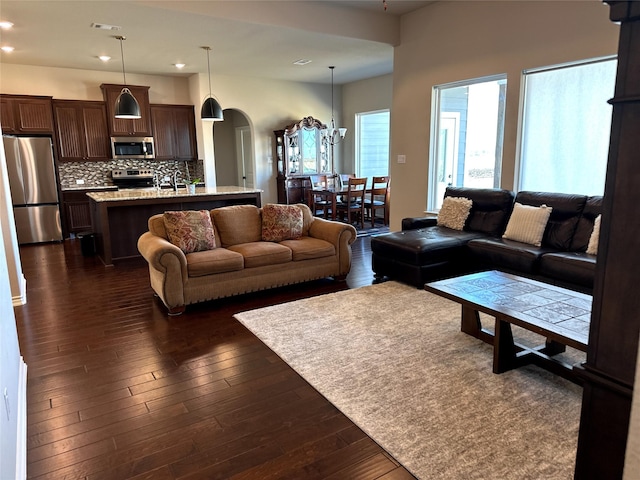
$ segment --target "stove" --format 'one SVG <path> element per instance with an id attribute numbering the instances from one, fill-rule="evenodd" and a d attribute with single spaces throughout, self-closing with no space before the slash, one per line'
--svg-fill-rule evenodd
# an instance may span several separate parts
<path id="1" fill-rule="evenodd" d="M 154 169 L 115 169 L 111 171 L 111 175 L 114 185 L 118 186 L 118 188 L 137 188 L 154 187 Z"/>

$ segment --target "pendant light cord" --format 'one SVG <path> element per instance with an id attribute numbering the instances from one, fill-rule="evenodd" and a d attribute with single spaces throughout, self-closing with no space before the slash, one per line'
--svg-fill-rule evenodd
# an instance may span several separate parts
<path id="1" fill-rule="evenodd" d="M 330 66 L 331 74 L 331 127 L 335 129 L 334 114 L 334 70 L 335 66 Z"/>
<path id="2" fill-rule="evenodd" d="M 116 37 L 120 40 L 121 53 L 122 67 L 124 83 L 125 86 L 127 84 L 126 80 L 125 65 L 124 60 L 123 45 L 122 41 L 126 39 L 126 37 L 120 36 Z"/>
<path id="3" fill-rule="evenodd" d="M 212 97 L 211 83 L 210 64 L 210 52 L 211 48 L 209 47 L 204 47 L 207 51 L 207 60 L 208 70 L 209 90 L 209 95 L 211 99 Z"/>

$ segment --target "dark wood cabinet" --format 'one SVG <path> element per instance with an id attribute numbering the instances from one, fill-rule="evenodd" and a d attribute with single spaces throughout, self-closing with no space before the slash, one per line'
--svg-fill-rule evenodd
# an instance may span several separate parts
<path id="1" fill-rule="evenodd" d="M 52 112 L 52 97 L 38 96 L 14 95 L 2 95 L 0 98 L 0 121 L 2 126 L 3 133 L 12 134 L 53 134 L 54 130 L 54 124 Z"/>
<path id="2" fill-rule="evenodd" d="M 141 119 L 119 119 L 115 118 L 115 103 L 122 89 L 125 85 L 109 84 L 102 84 L 101 87 L 106 105 L 109 131 L 110 136 L 127 136 L 146 137 L 152 135 L 150 106 L 149 99 L 149 87 L 143 86 L 126 85 L 137 101 L 140 107 L 141 115 Z"/>
<path id="3" fill-rule="evenodd" d="M 90 101 L 54 100 L 53 105 L 59 161 L 100 161 L 109 160 L 111 156 L 109 137 L 107 123 L 106 108 L 104 102 Z"/>
<path id="4" fill-rule="evenodd" d="M 162 105 L 156 104 L 150 106 L 156 160 L 197 160 L 197 151 L 194 107 L 190 105 Z"/>
<path id="5" fill-rule="evenodd" d="M 103 189 L 98 188 L 84 190 L 62 191 L 63 233 L 66 239 L 72 234 L 88 231 L 93 233 L 94 229 L 91 216 L 90 200 L 86 193 L 91 192 L 114 190 L 108 187 Z"/>

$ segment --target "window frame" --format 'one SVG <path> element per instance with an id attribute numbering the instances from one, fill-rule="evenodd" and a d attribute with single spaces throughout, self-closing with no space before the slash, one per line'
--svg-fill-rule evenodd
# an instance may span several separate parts
<path id="1" fill-rule="evenodd" d="M 450 89 L 464 87 L 468 87 L 472 85 L 493 82 L 504 82 L 505 86 L 508 86 L 508 76 L 505 72 L 499 74 L 489 75 L 435 85 L 432 87 L 430 123 L 430 134 L 428 168 L 428 179 L 427 177 L 428 188 L 426 201 L 427 205 L 427 211 L 436 211 L 439 204 L 443 198 L 438 198 L 437 177 L 438 160 L 437 156 L 439 151 L 440 135 L 440 117 L 441 97 L 440 92 L 444 89 Z M 494 185 L 501 185 L 502 165 L 503 158 L 501 156 L 500 163 L 494 171 L 493 182 Z M 505 105 L 502 113 L 503 131 L 495 140 L 502 142 L 501 151 L 503 150 L 504 142 L 504 130 L 505 126 L 504 122 L 506 113 L 506 97 L 505 99 Z"/>
<path id="2" fill-rule="evenodd" d="M 361 177 L 362 175 L 362 161 L 361 136 L 362 132 L 361 121 L 362 117 L 369 115 L 384 113 L 389 113 L 389 127 L 387 135 L 387 145 L 388 149 L 387 154 L 387 172 L 385 176 L 390 176 L 390 127 L 391 129 L 390 120 L 391 111 L 388 107 L 384 109 L 381 109 L 355 113 L 355 143 L 354 148 L 355 154 L 354 165 L 354 169 L 356 176 Z"/>

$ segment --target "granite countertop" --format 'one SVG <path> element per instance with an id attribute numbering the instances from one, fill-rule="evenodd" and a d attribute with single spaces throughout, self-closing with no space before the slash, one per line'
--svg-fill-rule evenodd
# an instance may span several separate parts
<path id="1" fill-rule="evenodd" d="M 93 190 L 100 191 L 114 191 L 118 190 L 118 187 L 114 185 L 75 185 L 71 186 L 62 186 L 60 191 L 89 191 Z"/>
<path id="2" fill-rule="evenodd" d="M 87 196 L 97 202 L 121 201 L 134 200 L 160 199 L 201 196 L 226 195 L 248 193 L 262 193 L 262 190 L 258 189 L 235 186 L 220 186 L 218 187 L 197 187 L 194 194 L 188 193 L 187 188 L 179 188 L 177 192 L 172 189 L 158 189 L 154 187 L 149 188 L 129 189 L 123 189 L 116 191 L 88 192 Z"/>

